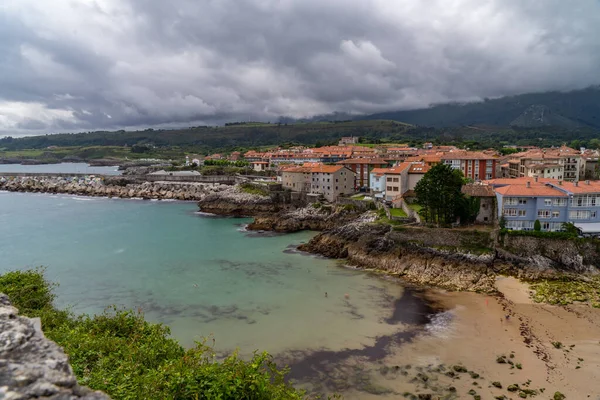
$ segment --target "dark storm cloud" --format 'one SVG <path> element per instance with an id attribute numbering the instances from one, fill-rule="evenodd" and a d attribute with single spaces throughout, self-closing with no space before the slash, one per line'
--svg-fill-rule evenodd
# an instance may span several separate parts
<path id="1" fill-rule="evenodd" d="M 300 117 L 337 111 L 362 113 L 427 106 L 434 102 L 475 100 L 530 91 L 576 89 L 600 82 L 600 4 L 593 0 L 582 0 L 575 3 L 553 0 L 451 0 L 203 0 L 94 0 L 57 0 L 49 3 L 32 0 L 10 0 L 0 8 L 0 132 L 28 133 L 160 125 L 178 125 L 221 122 L 238 119 L 274 119 L 282 115 Z"/>

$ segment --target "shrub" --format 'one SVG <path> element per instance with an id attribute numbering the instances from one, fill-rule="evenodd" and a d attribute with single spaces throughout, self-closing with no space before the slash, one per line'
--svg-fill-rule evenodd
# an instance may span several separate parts
<path id="1" fill-rule="evenodd" d="M 541 225 L 540 221 L 536 219 L 534 223 L 534 231 L 539 232 L 541 231 Z"/>
<path id="2" fill-rule="evenodd" d="M 169 337 L 169 328 L 161 324 L 148 323 L 140 313 L 113 308 L 100 315 L 92 317 L 86 315 L 77 317 L 65 311 L 56 310 L 52 303 L 54 299 L 53 285 L 44 280 L 42 269 L 10 272 L 0 276 L 0 292 L 6 293 L 22 315 L 41 318 L 46 336 L 64 348 L 80 383 L 96 390 L 102 390 L 115 399 L 141 399 L 145 398 L 168 399 L 302 399 L 305 395 L 303 391 L 297 390 L 284 381 L 288 369 L 279 369 L 268 353 L 255 353 L 251 360 L 245 361 L 234 353 L 222 361 L 218 361 L 211 347 L 199 342 L 194 348 L 186 350 L 175 340 Z"/>
<path id="3" fill-rule="evenodd" d="M 269 196 L 269 191 L 265 188 L 259 187 L 259 186 L 248 183 L 240 184 L 240 188 L 242 192 L 254 195 L 261 196 Z"/>

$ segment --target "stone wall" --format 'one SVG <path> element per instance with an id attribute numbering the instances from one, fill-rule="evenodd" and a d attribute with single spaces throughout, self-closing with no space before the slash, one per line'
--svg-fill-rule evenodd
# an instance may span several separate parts
<path id="1" fill-rule="evenodd" d="M 74 400 L 78 399 L 93 400 L 111 400 L 108 396 L 100 392 L 94 392 L 87 388 L 78 385 L 76 378 L 68 362 L 68 357 L 58 345 L 44 337 L 40 327 L 39 319 L 31 319 L 19 316 L 16 308 L 12 307 L 7 296 L 0 293 L 0 398 L 5 400 L 54 399 Z"/>

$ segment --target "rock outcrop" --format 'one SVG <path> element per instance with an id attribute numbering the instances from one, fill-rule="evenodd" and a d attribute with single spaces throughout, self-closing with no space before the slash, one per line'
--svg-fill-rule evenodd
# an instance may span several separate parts
<path id="1" fill-rule="evenodd" d="M 198 203 L 200 211 L 218 215 L 231 216 L 255 216 L 265 214 L 276 213 L 286 206 L 271 196 L 255 194 L 245 192 L 238 186 L 233 186 L 226 189 L 203 196 Z"/>
<path id="2" fill-rule="evenodd" d="M 304 230 L 324 231 L 356 220 L 358 214 L 342 206 L 333 208 L 327 207 L 321 207 L 315 208 L 312 204 L 305 207 L 282 211 L 277 214 L 261 215 L 257 216 L 254 221 L 248 227 L 249 230 L 263 230 L 289 233 Z"/>
<path id="3" fill-rule="evenodd" d="M 364 268 L 375 269 L 399 276 L 410 282 L 423 285 L 430 285 L 452 290 L 460 290 L 493 292 L 495 275 L 489 264 L 491 257 L 435 249 L 431 247 L 425 247 L 413 242 L 401 240 L 388 225 L 356 222 L 319 234 L 308 243 L 299 248 L 303 250 L 333 258 L 346 258 L 350 264 Z"/>
<path id="4" fill-rule="evenodd" d="M 536 238 L 509 238 L 504 244 L 494 241 L 494 233 L 463 230 L 418 228 L 402 227 L 395 229 L 388 225 L 357 221 L 323 232 L 299 249 L 333 258 L 346 258 L 350 264 L 363 268 L 374 269 L 401 276 L 408 281 L 418 284 L 435 286 L 451 290 L 460 290 L 490 292 L 494 291 L 494 281 L 498 274 L 512 275 L 527 280 L 556 277 L 571 273 L 597 272 L 596 265 L 600 252 L 593 243 L 568 240 L 552 240 Z"/>
<path id="5" fill-rule="evenodd" d="M 82 399 L 91 400 L 109 400 L 108 396 L 100 392 L 94 392 L 87 388 L 78 385 L 65 353 L 58 345 L 44 337 L 38 320 L 19 316 L 16 308 L 12 307 L 7 296 L 0 293 L 0 398 L 7 400 L 43 399 L 68 400 Z"/>

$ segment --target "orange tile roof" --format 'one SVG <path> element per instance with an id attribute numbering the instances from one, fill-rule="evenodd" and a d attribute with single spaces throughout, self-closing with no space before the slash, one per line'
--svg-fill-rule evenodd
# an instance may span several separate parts
<path id="1" fill-rule="evenodd" d="M 416 174 L 424 174 L 428 172 L 431 168 L 432 167 L 426 164 L 420 164 L 416 163 L 418 164 L 412 164 L 409 170 L 409 173 Z"/>
<path id="2" fill-rule="evenodd" d="M 340 165 L 326 165 L 318 163 L 310 163 L 311 165 L 298 166 L 291 168 L 286 169 L 282 172 L 299 173 L 334 173 L 339 171 L 347 167 Z M 353 173 L 350 169 L 348 171 Z"/>
<path id="3" fill-rule="evenodd" d="M 381 158 L 350 158 L 352 159 L 348 159 L 337 162 L 337 164 L 345 165 L 348 164 L 388 164 L 386 163 L 388 162 Z"/>
<path id="4" fill-rule="evenodd" d="M 568 197 L 567 194 L 555 188 L 542 183 L 533 183 L 528 186 L 521 184 L 513 184 L 493 189 L 498 193 L 504 196 L 509 196 L 513 197 L 517 196 L 522 197 L 537 197 L 541 196 L 550 197 Z"/>
<path id="5" fill-rule="evenodd" d="M 384 174 L 390 169 L 388 168 L 374 168 L 369 172 L 376 174 Z"/>
<path id="6" fill-rule="evenodd" d="M 555 179 L 545 178 L 538 178 L 537 183 L 534 177 L 520 177 L 518 178 L 498 178 L 484 181 L 484 183 L 496 186 L 501 185 L 526 185 L 528 181 L 530 184 L 539 183 L 544 183 L 559 182 Z"/>
<path id="7" fill-rule="evenodd" d="M 600 193 L 600 181 L 582 181 L 578 182 L 576 187 L 575 182 L 562 182 L 562 185 L 554 184 L 553 182 L 553 186 L 563 189 L 575 194 Z"/>
<path id="8" fill-rule="evenodd" d="M 447 160 L 459 160 L 457 159 L 464 160 L 468 159 L 471 160 L 490 160 L 498 158 L 498 156 L 489 154 L 479 151 L 480 152 L 470 151 L 452 151 L 444 154 L 441 158 Z"/>
<path id="9" fill-rule="evenodd" d="M 318 166 L 310 167 L 311 172 L 314 173 L 334 173 L 339 171 L 345 168 L 344 166 L 332 165 L 320 165 Z M 353 171 L 348 170 L 351 172 Z"/>

